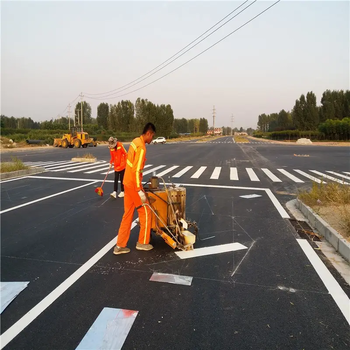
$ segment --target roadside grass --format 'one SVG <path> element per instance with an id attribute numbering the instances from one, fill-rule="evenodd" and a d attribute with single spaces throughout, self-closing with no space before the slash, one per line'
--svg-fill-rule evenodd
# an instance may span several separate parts
<path id="1" fill-rule="evenodd" d="M 347 239 L 350 239 L 350 186 L 338 183 L 330 183 L 326 184 L 322 183 L 318 184 L 314 182 L 310 191 L 301 191 L 298 196 L 300 200 L 309 206 L 335 229 Z"/>
<path id="2" fill-rule="evenodd" d="M 0 173 L 3 173 L 15 171 L 28 169 L 29 167 L 23 164 L 23 162 L 19 159 L 15 157 L 12 157 L 12 161 L 10 162 L 1 162 L 0 165 Z"/>
<path id="3" fill-rule="evenodd" d="M 246 136 L 238 135 L 234 135 L 234 138 L 235 142 L 245 143 L 249 143 L 250 142 L 249 140 Z"/>

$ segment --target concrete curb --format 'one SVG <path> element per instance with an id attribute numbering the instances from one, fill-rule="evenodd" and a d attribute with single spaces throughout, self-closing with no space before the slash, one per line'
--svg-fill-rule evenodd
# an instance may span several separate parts
<path id="1" fill-rule="evenodd" d="M 303 214 L 308 220 L 311 226 L 317 230 L 319 234 L 325 238 L 335 249 L 346 261 L 350 263 L 350 243 L 346 240 L 334 229 L 325 221 L 310 208 L 303 203 L 297 198 L 295 205 Z"/>
<path id="2" fill-rule="evenodd" d="M 42 173 L 46 171 L 46 169 L 42 167 L 30 167 L 29 169 L 14 171 L 0 174 L 0 180 L 10 179 L 18 177 L 24 177 L 22 176 L 37 174 Z"/>

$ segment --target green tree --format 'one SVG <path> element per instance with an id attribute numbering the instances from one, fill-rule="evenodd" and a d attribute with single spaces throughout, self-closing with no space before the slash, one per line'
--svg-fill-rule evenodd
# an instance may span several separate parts
<path id="1" fill-rule="evenodd" d="M 91 108 L 90 104 L 85 101 L 82 102 L 83 114 L 83 125 L 86 124 L 90 124 L 92 123 L 91 112 Z M 81 102 L 78 102 L 75 107 L 75 121 L 76 125 L 81 125 Z"/>
<path id="2" fill-rule="evenodd" d="M 97 108 L 97 122 L 98 126 L 104 128 L 104 129 L 108 129 L 108 123 L 109 107 L 108 103 L 100 103 Z"/>

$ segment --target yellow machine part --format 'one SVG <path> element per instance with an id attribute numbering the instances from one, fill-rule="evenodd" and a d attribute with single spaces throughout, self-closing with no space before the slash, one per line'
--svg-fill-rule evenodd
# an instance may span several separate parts
<path id="1" fill-rule="evenodd" d="M 164 227 L 163 223 L 167 225 L 168 219 L 168 212 L 167 195 L 165 191 L 152 191 L 154 192 L 149 192 L 147 193 L 149 201 L 151 206 L 160 218 L 163 221 L 161 222 L 152 212 L 152 216 L 151 227 L 153 230 L 157 231 L 157 223 L 160 228 Z"/>

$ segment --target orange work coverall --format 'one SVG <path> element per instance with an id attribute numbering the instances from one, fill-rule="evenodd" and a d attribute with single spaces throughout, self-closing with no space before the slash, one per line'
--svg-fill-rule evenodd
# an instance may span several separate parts
<path id="1" fill-rule="evenodd" d="M 146 146 L 142 135 L 139 137 L 134 139 L 131 143 L 128 152 L 126 164 L 126 168 L 123 182 L 124 186 L 124 214 L 119 229 L 117 241 L 117 246 L 122 247 L 126 247 L 129 239 L 133 216 L 135 208 L 137 208 L 140 225 L 140 229 L 138 241 L 141 244 L 149 244 L 151 227 L 151 209 L 147 206 L 142 206 L 142 202 L 138 192 L 143 189 L 142 184 L 143 170 L 146 159 Z"/>
<path id="2" fill-rule="evenodd" d="M 110 160 L 110 164 L 114 163 L 114 169 L 117 173 L 125 169 L 126 165 L 126 155 L 127 153 L 122 143 L 121 142 L 117 142 L 117 144 L 115 148 L 111 148 L 110 151 L 111 158 Z"/>

